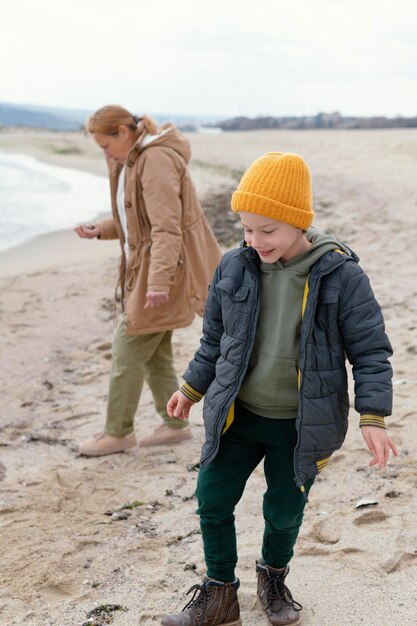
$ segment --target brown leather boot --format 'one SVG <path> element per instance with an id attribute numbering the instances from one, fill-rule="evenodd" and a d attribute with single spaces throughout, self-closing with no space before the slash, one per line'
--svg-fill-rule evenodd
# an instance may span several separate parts
<path id="1" fill-rule="evenodd" d="M 162 626 L 241 626 L 239 603 L 237 597 L 237 590 L 240 584 L 238 579 L 231 583 L 224 583 L 208 577 L 204 575 L 202 584 L 197 584 L 191 587 L 187 593 L 195 592 L 191 599 L 183 609 L 181 613 L 169 615 L 163 618 L 161 622 Z"/>
<path id="2" fill-rule="evenodd" d="M 293 599 L 291 593 L 285 583 L 285 578 L 289 571 L 289 567 L 277 569 L 267 565 L 262 565 L 257 561 L 256 565 L 257 577 L 257 594 L 259 598 L 263 609 L 269 622 L 274 626 L 297 625 L 301 623 L 301 619 L 299 613 L 303 607 Z"/>

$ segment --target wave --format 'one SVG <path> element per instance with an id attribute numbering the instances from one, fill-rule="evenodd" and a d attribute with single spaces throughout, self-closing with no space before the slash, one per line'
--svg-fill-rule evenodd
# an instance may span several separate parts
<path id="1" fill-rule="evenodd" d="M 57 230 L 70 228 L 80 223 L 93 220 L 100 213 L 110 212 L 109 192 L 107 179 L 93 174 L 72 169 L 46 164 L 29 155 L 0 152 L 0 250 L 4 250 L 24 242 L 38 235 Z"/>

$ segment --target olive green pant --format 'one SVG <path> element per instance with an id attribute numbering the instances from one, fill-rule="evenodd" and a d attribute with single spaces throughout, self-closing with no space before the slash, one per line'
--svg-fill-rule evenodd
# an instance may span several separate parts
<path id="1" fill-rule="evenodd" d="M 227 583 L 235 580 L 235 567 L 238 559 L 236 537 L 234 510 L 243 493 L 246 482 L 263 458 L 267 487 L 263 499 L 264 527 L 262 549 L 263 562 L 275 568 L 286 567 L 293 555 L 293 550 L 303 518 L 305 499 L 294 481 L 294 450 L 297 440 L 295 419 L 274 419 L 261 417 L 237 405 L 233 423 L 221 438 L 219 451 L 210 465 L 199 470 L 196 493 L 208 576 Z M 315 479 L 311 478 L 305 485 L 307 494 Z"/>
<path id="2" fill-rule="evenodd" d="M 112 364 L 110 376 L 107 416 L 105 431 L 109 434 L 118 437 L 123 437 L 133 432 L 135 414 L 137 410 L 144 382 L 146 381 L 152 392 L 156 410 L 168 426 L 174 428 L 182 428 L 187 426 L 187 421 L 169 418 L 166 409 L 167 403 L 171 396 L 178 388 L 178 384 L 174 367 L 171 342 L 172 331 L 142 335 L 129 336 L 125 334 L 125 316 L 120 317 L 113 340 L 112 349 Z"/>

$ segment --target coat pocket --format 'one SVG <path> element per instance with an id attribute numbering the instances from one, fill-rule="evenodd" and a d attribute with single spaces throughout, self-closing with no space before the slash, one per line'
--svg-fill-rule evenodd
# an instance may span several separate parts
<path id="1" fill-rule="evenodd" d="M 247 299 L 249 292 L 249 286 L 245 284 L 238 283 L 232 279 L 228 278 L 222 278 L 215 286 L 230 297 L 232 301 L 237 302 L 241 302 Z"/>
<path id="2" fill-rule="evenodd" d="M 216 286 L 221 295 L 221 305 L 223 326 L 225 333 L 231 337 L 242 339 L 247 336 L 247 329 L 249 325 L 251 312 L 250 307 L 251 298 L 249 297 L 250 291 L 249 285 L 243 284 L 227 277 L 219 281 Z"/>

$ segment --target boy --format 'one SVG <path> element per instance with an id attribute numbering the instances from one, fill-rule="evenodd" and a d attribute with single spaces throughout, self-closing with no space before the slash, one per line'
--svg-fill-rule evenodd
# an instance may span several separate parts
<path id="1" fill-rule="evenodd" d="M 325 467 L 332 453 L 342 445 L 346 434 L 349 405 L 345 357 L 352 363 L 355 386 L 355 408 L 360 414 L 360 428 L 373 458 L 369 464 L 385 467 L 390 450 L 397 456 L 396 446 L 385 431 L 384 417 L 391 413 L 392 400 L 391 369 L 388 359 L 393 352 L 384 330 L 382 313 L 356 255 L 332 237 L 310 228 L 313 217 L 310 173 L 301 156 L 270 151 L 250 166 L 232 197 L 232 210 L 241 217 L 245 238 L 241 247 L 225 254 L 213 278 L 206 306 L 201 344 L 184 375 L 185 384 L 172 396 L 167 408 L 169 416 L 187 419 L 191 406 L 205 395 L 204 417 L 206 436 L 196 491 L 207 570 L 201 585 L 194 586 L 195 594 L 182 613 L 162 618 L 163 626 L 241 626 L 237 593 L 239 582 L 234 573 L 237 557 L 233 510 L 241 497 L 247 479 L 263 458 L 267 485 L 263 508 L 265 524 L 261 558 L 256 562 L 258 597 L 270 625 L 300 624 L 301 605 L 294 601 L 285 581 L 308 495 L 316 475 Z"/>

